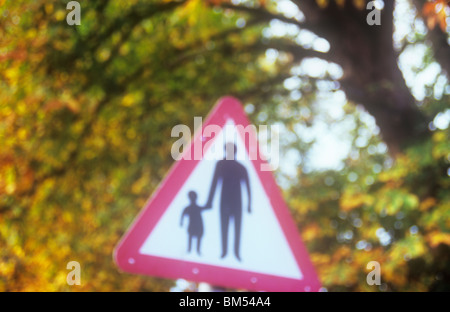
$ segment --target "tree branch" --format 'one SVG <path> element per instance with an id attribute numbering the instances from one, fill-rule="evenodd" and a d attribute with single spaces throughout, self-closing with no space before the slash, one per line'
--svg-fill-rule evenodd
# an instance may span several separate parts
<path id="1" fill-rule="evenodd" d="M 242 12 L 247 13 L 253 16 L 264 19 L 264 20 L 269 21 L 273 19 L 276 19 L 286 23 L 293 24 L 303 28 L 308 26 L 305 22 L 301 22 L 294 18 L 289 18 L 281 14 L 272 13 L 263 8 L 251 7 L 244 6 L 240 5 L 235 5 L 231 3 L 226 2 L 219 5 L 223 8 Z"/>
<path id="2" fill-rule="evenodd" d="M 252 50 L 259 49 L 263 50 L 268 49 L 273 49 L 290 53 L 294 57 L 294 62 L 298 62 L 307 57 L 315 57 L 320 58 L 324 60 L 331 61 L 331 55 L 328 53 L 321 52 L 314 50 L 310 49 L 306 49 L 294 43 L 290 40 L 279 38 L 273 38 L 265 42 L 259 42 L 248 47 L 247 49 Z"/>

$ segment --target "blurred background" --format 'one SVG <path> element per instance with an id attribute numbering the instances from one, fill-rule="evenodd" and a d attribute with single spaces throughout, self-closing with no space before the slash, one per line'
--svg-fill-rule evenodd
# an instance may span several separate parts
<path id="1" fill-rule="evenodd" d="M 280 167 L 274 173 L 326 291 L 450 291 L 450 145 L 449 141 L 450 91 L 449 0 L 375 0 L 375 7 L 380 10 L 380 25 L 369 25 L 365 0 L 247 1 L 243 0 L 81 1 L 81 25 L 67 25 L 67 1 L 0 0 L 0 291 L 147 291 L 196 290 L 196 284 L 120 273 L 112 260 L 113 248 L 173 164 L 170 149 L 177 138 L 171 138 L 171 128 L 181 123 L 193 128 L 193 116 L 206 116 L 219 97 L 229 94 L 240 98 L 253 124 L 280 126 Z M 368 261 L 378 261 L 381 266 L 381 286 L 369 286 L 366 282 Z M 81 265 L 81 286 L 67 286 L 67 262 L 78 261 Z"/>

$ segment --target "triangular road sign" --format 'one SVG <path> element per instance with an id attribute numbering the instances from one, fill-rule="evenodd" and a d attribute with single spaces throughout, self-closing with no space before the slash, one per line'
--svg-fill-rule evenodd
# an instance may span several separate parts
<path id="1" fill-rule="evenodd" d="M 239 101 L 231 97 L 223 97 L 217 104 L 200 129 L 195 134 L 189 148 L 183 153 L 184 157 L 175 163 L 166 177 L 116 248 L 113 257 L 121 270 L 128 272 L 176 279 L 178 278 L 234 288 L 270 291 L 319 291 L 320 284 L 307 252 L 271 172 L 267 170 L 268 163 L 260 157 L 256 136 Z M 198 157 L 199 150 L 202 155 Z"/>

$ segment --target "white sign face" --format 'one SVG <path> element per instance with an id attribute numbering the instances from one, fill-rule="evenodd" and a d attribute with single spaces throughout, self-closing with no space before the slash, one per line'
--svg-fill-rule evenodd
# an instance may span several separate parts
<path id="1" fill-rule="evenodd" d="M 139 250 L 140 254 L 210 265 L 301 280 L 303 276 L 275 214 L 269 198 L 264 189 L 252 162 L 248 156 L 244 144 L 233 123 L 231 118 L 224 129 L 213 139 L 213 143 L 174 198 Z M 234 138 L 236 153 L 235 160 L 222 161 L 225 157 L 224 147 L 230 137 Z M 232 183 L 229 172 L 238 172 L 243 177 L 248 175 L 248 179 L 237 178 L 238 183 Z M 246 181 L 248 181 L 251 199 L 250 203 L 251 213 L 248 212 L 249 199 Z M 212 189 L 213 179 L 217 169 L 217 186 Z M 213 199 L 209 208 L 208 202 L 212 192 Z M 223 157 L 217 157 L 221 152 Z M 231 189 L 233 194 L 229 196 Z"/>

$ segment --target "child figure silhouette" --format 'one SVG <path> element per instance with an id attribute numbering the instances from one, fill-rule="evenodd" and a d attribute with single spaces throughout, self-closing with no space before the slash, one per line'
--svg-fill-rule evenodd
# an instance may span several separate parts
<path id="1" fill-rule="evenodd" d="M 187 194 L 190 200 L 190 204 L 183 211 L 180 222 L 180 227 L 184 226 L 183 225 L 183 221 L 185 216 L 189 216 L 189 224 L 187 229 L 189 237 L 188 238 L 188 251 L 190 254 L 192 242 L 192 238 L 195 237 L 197 238 L 197 254 L 201 255 L 200 249 L 201 245 L 201 241 L 203 234 L 204 230 L 202 218 L 201 214 L 202 210 L 210 209 L 209 208 L 201 207 L 196 204 L 197 197 L 197 193 L 195 191 L 191 191 Z"/>

